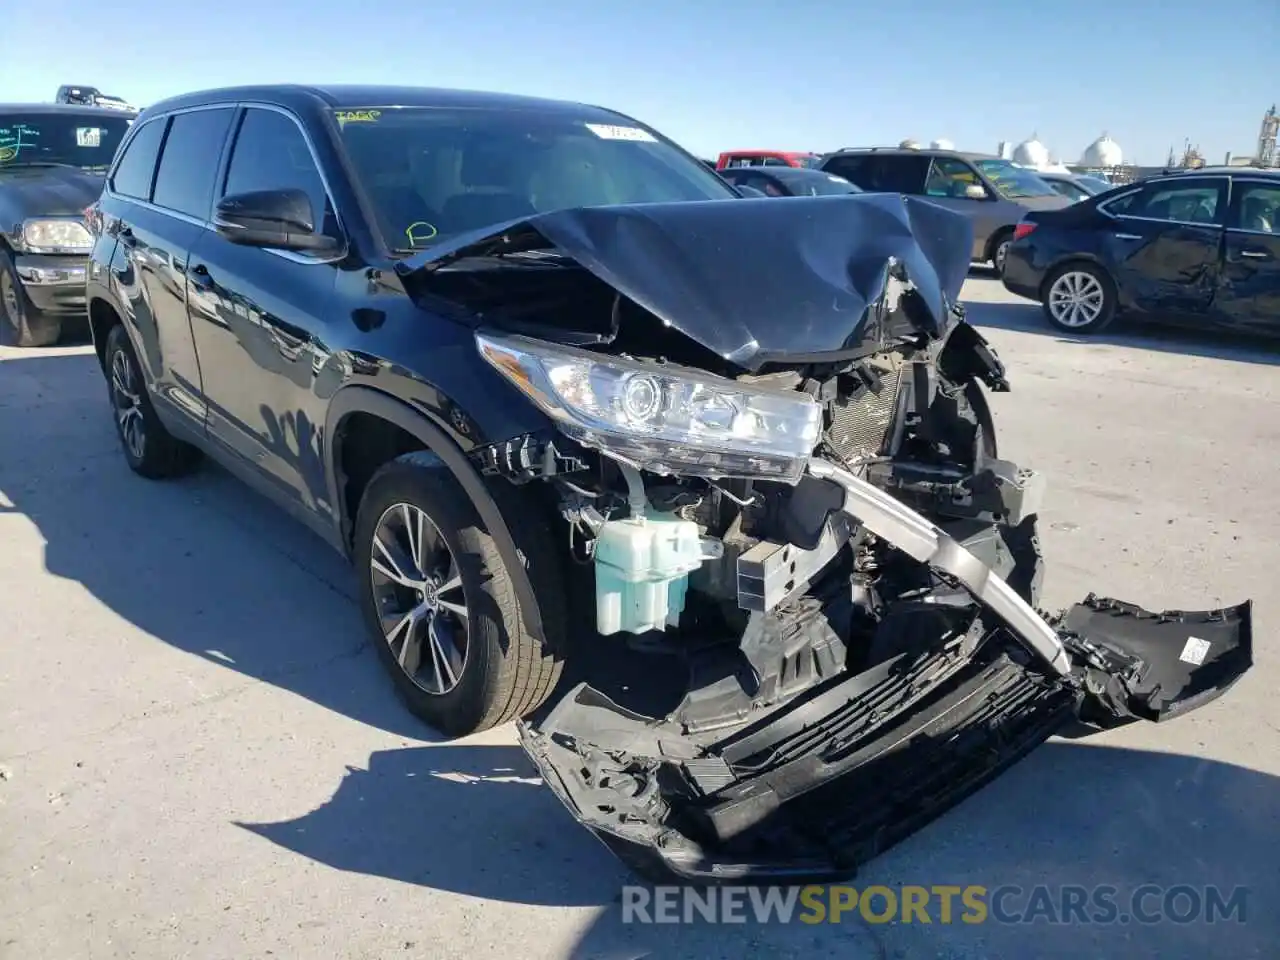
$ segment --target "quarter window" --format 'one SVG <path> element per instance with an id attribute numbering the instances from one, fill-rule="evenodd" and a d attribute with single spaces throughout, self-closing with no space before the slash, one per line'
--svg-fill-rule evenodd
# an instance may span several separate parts
<path id="1" fill-rule="evenodd" d="M 233 113 L 233 107 L 179 113 L 173 117 L 166 137 L 154 186 L 153 201 L 157 205 L 204 220 L 208 219 L 220 155 Z"/>
<path id="2" fill-rule="evenodd" d="M 1232 223 L 1232 227 L 1259 233 L 1280 234 L 1280 185 L 1275 186 L 1237 181 L 1234 193 L 1237 198 Z"/>
<path id="3" fill-rule="evenodd" d="M 143 124 L 129 141 L 112 176 L 111 185 L 116 193 L 136 199 L 149 201 L 156 162 L 166 125 L 165 119 L 158 119 Z"/>
<path id="4" fill-rule="evenodd" d="M 250 108 L 245 113 L 236 138 L 228 169 L 223 195 L 265 190 L 296 189 L 304 191 L 310 199 L 316 229 L 324 229 L 328 205 L 324 183 L 304 136 L 298 126 L 290 117 L 273 110 Z"/>

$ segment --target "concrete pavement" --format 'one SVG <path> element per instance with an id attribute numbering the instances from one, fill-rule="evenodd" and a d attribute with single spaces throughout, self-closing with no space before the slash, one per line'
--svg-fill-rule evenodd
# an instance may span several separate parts
<path id="1" fill-rule="evenodd" d="M 1191 337 L 1124 333 L 1079 342 L 1053 334 L 1030 303 L 1013 301 L 993 279 L 974 276 L 965 295 L 1009 366 L 1014 393 L 993 398 L 1003 455 L 1048 473 L 1051 493 L 1042 521 L 1049 606 L 1064 606 L 1091 589 L 1154 607 L 1202 607 L 1256 598 L 1257 667 L 1228 697 L 1184 719 L 1047 744 L 992 785 L 865 869 L 855 884 L 1017 884 L 1251 886 L 1246 923 L 1130 925 L 897 924 L 624 926 L 617 902 L 625 871 L 540 788 L 507 728 L 443 745 L 398 705 L 363 635 L 344 564 L 316 539 L 214 467 L 178 483 L 149 483 L 131 475 L 117 449 L 101 376 L 87 346 L 28 352 L 0 346 L 0 957 L 11 960 L 54 958 L 463 958 L 806 957 L 1265 956 L 1280 939 L 1276 861 L 1280 846 L 1280 672 L 1271 653 L 1280 606 L 1280 486 L 1280 351 Z"/>

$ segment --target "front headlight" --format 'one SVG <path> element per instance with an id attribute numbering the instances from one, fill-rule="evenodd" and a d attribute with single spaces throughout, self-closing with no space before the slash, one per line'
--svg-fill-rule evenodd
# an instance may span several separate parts
<path id="1" fill-rule="evenodd" d="M 84 225 L 78 221 L 66 219 L 29 219 L 22 224 L 22 242 L 25 250 L 32 253 L 75 253 L 88 252 L 92 247 L 92 237 Z"/>
<path id="2" fill-rule="evenodd" d="M 815 400 L 798 392 L 747 388 L 735 381 L 685 369 L 616 358 L 524 337 L 477 334 L 477 345 L 482 356 L 554 420 L 565 434 L 620 460 L 656 473 L 767 479 L 796 483 L 801 477 L 822 429 L 822 408 Z"/>

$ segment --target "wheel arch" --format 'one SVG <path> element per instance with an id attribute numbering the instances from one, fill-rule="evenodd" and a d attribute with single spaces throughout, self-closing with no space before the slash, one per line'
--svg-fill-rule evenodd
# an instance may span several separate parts
<path id="1" fill-rule="evenodd" d="M 987 260 L 994 262 L 996 249 L 999 243 L 1006 237 L 1012 238 L 1016 228 L 1016 224 L 1009 224 L 998 228 L 992 232 L 987 241 L 986 248 L 984 252 Z"/>
<path id="2" fill-rule="evenodd" d="M 412 436 L 452 474 L 475 506 L 513 580 L 525 629 L 543 644 L 547 642 L 536 597 L 523 555 L 485 480 L 456 441 L 428 413 L 376 388 L 360 385 L 350 385 L 339 390 L 330 401 L 325 424 L 325 437 L 330 439 L 325 464 L 327 490 L 336 515 L 340 541 L 348 556 L 352 555 L 355 517 L 345 494 L 342 467 L 343 424 L 355 414 L 375 417 Z"/>

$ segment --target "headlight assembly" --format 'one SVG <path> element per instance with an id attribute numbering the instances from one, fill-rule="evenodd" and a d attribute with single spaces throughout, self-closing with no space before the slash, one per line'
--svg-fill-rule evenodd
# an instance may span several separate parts
<path id="1" fill-rule="evenodd" d="M 815 400 L 798 392 L 748 388 L 732 380 L 690 370 L 611 357 L 524 337 L 477 334 L 478 349 L 485 359 L 559 424 L 561 430 L 585 445 L 652 472 L 717 477 L 743 477 L 797 483 L 820 436 L 823 410 Z"/>
<path id="2" fill-rule="evenodd" d="M 26 252 L 51 254 L 62 253 L 77 253 L 88 252 L 92 247 L 92 237 L 84 225 L 76 220 L 66 219 L 28 219 L 22 225 L 22 244 Z"/>

